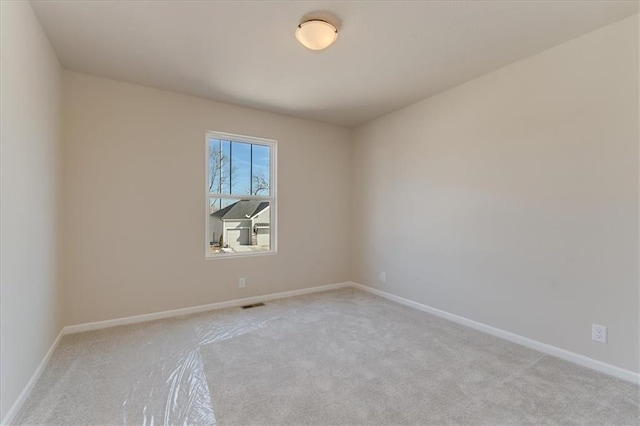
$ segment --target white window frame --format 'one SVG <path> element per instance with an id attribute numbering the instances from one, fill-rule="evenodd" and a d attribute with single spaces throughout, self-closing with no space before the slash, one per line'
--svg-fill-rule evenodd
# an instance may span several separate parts
<path id="1" fill-rule="evenodd" d="M 276 140 L 233 134 L 215 131 L 207 131 L 205 139 L 205 257 L 208 260 L 217 259 L 271 255 L 277 254 L 277 142 Z M 260 200 L 269 201 L 270 217 L 270 249 L 263 251 L 235 253 L 220 253 L 214 254 L 210 253 L 210 232 L 209 228 L 210 204 L 210 198 L 227 199 Z M 266 196 L 243 195 L 233 194 L 222 194 L 209 191 L 209 159 L 210 153 L 209 142 L 210 138 L 258 145 L 270 146 L 270 195 Z"/>

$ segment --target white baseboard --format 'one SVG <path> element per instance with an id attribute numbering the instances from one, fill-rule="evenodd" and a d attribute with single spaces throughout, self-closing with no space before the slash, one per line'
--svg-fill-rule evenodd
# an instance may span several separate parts
<path id="1" fill-rule="evenodd" d="M 64 334 L 64 327 L 59 333 L 42 360 L 34 372 L 24 388 L 7 413 L 0 423 L 2 425 L 7 425 L 12 422 L 31 392 L 41 375 Z"/>
<path id="2" fill-rule="evenodd" d="M 351 286 L 396 302 L 434 315 L 451 321 L 521 345 L 562 359 L 605 374 L 631 382 L 636 384 L 640 384 L 640 373 L 627 370 L 563 349 L 531 339 L 457 315 L 404 298 L 370 287 L 358 283 L 350 282 Z"/>
<path id="3" fill-rule="evenodd" d="M 213 310 L 246 305 L 302 295 L 342 288 L 351 286 L 350 282 L 339 283 L 283 292 L 226 301 L 197 306 L 146 314 L 88 323 L 73 325 L 64 327 L 63 334 L 69 334 L 106 328 L 149 321 L 184 315 L 193 314 Z"/>

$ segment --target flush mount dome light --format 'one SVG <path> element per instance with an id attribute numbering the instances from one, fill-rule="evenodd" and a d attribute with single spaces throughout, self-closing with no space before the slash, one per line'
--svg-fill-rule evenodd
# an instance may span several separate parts
<path id="1" fill-rule="evenodd" d="M 336 41 L 338 32 L 335 26 L 323 20 L 313 19 L 301 23 L 298 26 L 295 33 L 296 39 L 303 45 L 309 49 L 314 50 L 321 50 L 327 48 Z"/>

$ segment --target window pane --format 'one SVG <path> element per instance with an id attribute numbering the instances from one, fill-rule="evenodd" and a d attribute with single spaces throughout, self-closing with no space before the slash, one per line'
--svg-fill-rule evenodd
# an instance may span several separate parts
<path id="1" fill-rule="evenodd" d="M 220 188 L 221 156 L 221 147 L 219 139 L 209 138 L 209 164 L 208 171 L 209 177 L 208 182 L 209 188 L 209 192 L 220 192 Z"/>
<path id="2" fill-rule="evenodd" d="M 229 141 L 221 140 L 221 160 L 220 167 L 221 183 L 221 187 L 219 193 L 224 194 L 229 194 L 231 190 L 232 181 L 233 177 L 231 171 L 232 164 L 231 155 L 231 142 Z"/>
<path id="3" fill-rule="evenodd" d="M 210 211 L 208 220 L 209 244 L 209 254 L 239 253 L 269 251 L 271 246 L 271 216 L 270 202 L 263 200 L 221 199 L 210 198 Z"/>
<path id="4" fill-rule="evenodd" d="M 231 171 L 232 175 L 231 186 L 231 194 L 244 195 L 251 195 L 251 144 L 236 142 L 231 142 Z"/>
<path id="5" fill-rule="evenodd" d="M 223 194 L 246 195 L 258 195 L 269 196 L 271 183 L 270 146 L 254 144 L 209 138 L 209 192 Z"/>
<path id="6" fill-rule="evenodd" d="M 252 195 L 270 195 L 270 147 L 263 145 L 252 145 Z"/>

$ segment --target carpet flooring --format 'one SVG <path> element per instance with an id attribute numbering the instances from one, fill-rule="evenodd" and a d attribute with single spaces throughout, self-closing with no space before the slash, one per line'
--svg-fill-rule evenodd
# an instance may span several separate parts
<path id="1" fill-rule="evenodd" d="M 639 387 L 355 289 L 344 289 L 268 302 L 265 306 L 245 310 L 234 308 L 65 336 L 16 419 L 14 424 L 145 424 L 226 424 L 235 425 L 264 424 L 310 425 L 499 424 L 585 424 L 636 425 L 640 423 Z"/>

